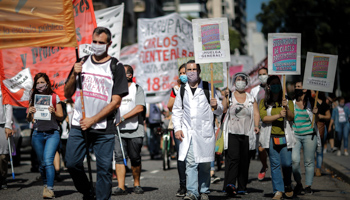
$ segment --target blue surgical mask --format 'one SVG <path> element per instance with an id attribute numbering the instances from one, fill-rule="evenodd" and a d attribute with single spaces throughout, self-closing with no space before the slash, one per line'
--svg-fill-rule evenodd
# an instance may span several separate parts
<path id="1" fill-rule="evenodd" d="M 281 85 L 272 85 L 270 86 L 271 92 L 276 94 L 280 92 L 281 90 Z"/>
<path id="2" fill-rule="evenodd" d="M 182 83 L 187 83 L 188 80 L 187 75 L 182 75 L 181 74 L 180 79 Z"/>

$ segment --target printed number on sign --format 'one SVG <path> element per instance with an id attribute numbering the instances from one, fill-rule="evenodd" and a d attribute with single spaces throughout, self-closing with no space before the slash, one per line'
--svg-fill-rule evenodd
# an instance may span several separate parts
<path id="1" fill-rule="evenodd" d="M 156 91 L 160 90 L 160 78 L 156 77 L 155 78 L 154 77 L 152 82 L 150 77 L 149 79 L 148 77 L 147 81 L 148 87 L 148 91 L 152 91 L 150 90 Z"/>

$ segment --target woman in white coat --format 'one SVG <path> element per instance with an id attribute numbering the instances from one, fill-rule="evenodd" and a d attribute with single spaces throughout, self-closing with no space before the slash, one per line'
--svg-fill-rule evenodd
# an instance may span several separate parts
<path id="1" fill-rule="evenodd" d="M 224 138 L 225 160 L 225 190 L 228 196 L 232 196 L 236 194 L 247 194 L 247 188 L 249 168 L 249 150 L 255 149 L 256 139 L 256 135 L 259 131 L 259 124 L 260 118 L 258 106 L 253 96 L 246 92 L 245 91 L 246 87 L 248 84 L 248 75 L 241 73 L 237 73 L 234 78 L 234 85 L 236 89 L 232 94 L 230 101 L 231 102 L 224 121 Z M 226 99 L 222 102 L 225 109 L 226 107 Z M 236 180 L 238 183 L 238 187 L 236 187 Z"/>

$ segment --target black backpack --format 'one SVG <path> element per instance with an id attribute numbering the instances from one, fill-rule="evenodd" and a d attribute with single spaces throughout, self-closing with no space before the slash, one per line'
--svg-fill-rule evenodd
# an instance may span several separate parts
<path id="1" fill-rule="evenodd" d="M 210 97 L 209 88 L 209 83 L 206 81 L 202 81 L 203 83 L 203 89 L 209 105 L 210 103 L 210 99 L 209 95 Z M 182 102 L 182 108 L 183 106 L 183 101 L 185 89 L 185 84 L 182 84 L 180 88 L 180 94 Z"/>

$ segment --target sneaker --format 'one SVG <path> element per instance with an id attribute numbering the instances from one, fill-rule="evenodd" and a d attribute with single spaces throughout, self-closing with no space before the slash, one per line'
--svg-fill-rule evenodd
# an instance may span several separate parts
<path id="1" fill-rule="evenodd" d="M 46 199 L 50 199 L 55 198 L 54 192 L 51 190 L 46 187 L 48 186 L 45 186 L 43 190 L 43 198 Z"/>
<path id="2" fill-rule="evenodd" d="M 321 169 L 320 168 L 316 168 L 315 175 L 316 177 L 320 177 L 322 174 L 321 173 Z"/>
<path id="3" fill-rule="evenodd" d="M 83 162 L 86 163 L 87 161 L 87 157 L 85 155 Z"/>
<path id="4" fill-rule="evenodd" d="M 277 200 L 278 200 L 282 199 L 283 195 L 283 193 L 279 191 L 277 191 L 272 199 Z"/>
<path id="5" fill-rule="evenodd" d="M 126 195 L 129 193 L 127 191 L 122 189 L 118 187 L 116 187 L 116 188 L 113 192 L 112 194 L 115 195 Z"/>
<path id="6" fill-rule="evenodd" d="M 236 190 L 235 185 L 231 184 L 228 184 L 225 189 L 226 195 L 231 197 L 236 195 Z"/>
<path id="7" fill-rule="evenodd" d="M 332 148 L 331 147 L 331 152 L 334 153 L 338 150 L 337 149 L 336 147 Z"/>
<path id="8" fill-rule="evenodd" d="M 347 156 L 349 156 L 349 153 L 346 151 L 344 151 L 344 155 Z"/>
<path id="9" fill-rule="evenodd" d="M 294 189 L 294 195 L 298 195 L 303 194 L 304 190 L 302 184 L 297 184 Z"/>
<path id="10" fill-rule="evenodd" d="M 246 191 L 237 191 L 237 194 L 240 195 L 247 195 L 249 193 Z"/>
<path id="11" fill-rule="evenodd" d="M 213 184 L 219 182 L 221 180 L 220 177 L 218 177 L 214 175 L 211 177 L 211 184 Z"/>
<path id="12" fill-rule="evenodd" d="M 142 188 L 140 187 L 142 186 L 135 186 L 133 190 L 134 193 L 137 194 L 143 194 L 144 192 Z"/>
<path id="13" fill-rule="evenodd" d="M 209 200 L 209 198 L 208 194 L 204 193 L 203 192 L 200 196 L 200 200 Z"/>
<path id="14" fill-rule="evenodd" d="M 190 193 L 191 194 L 186 194 L 186 196 L 182 199 L 187 200 L 197 200 L 196 196 L 194 196 L 194 195 Z"/>
<path id="15" fill-rule="evenodd" d="M 90 155 L 91 161 L 97 162 L 96 161 L 96 157 L 94 153 L 90 153 Z"/>
<path id="16" fill-rule="evenodd" d="M 261 181 L 264 179 L 267 171 L 267 168 L 264 169 L 263 167 L 258 175 L 258 180 Z"/>
<path id="17" fill-rule="evenodd" d="M 2 183 L 1 185 L 1 189 L 4 190 L 8 189 L 7 184 L 6 183 Z"/>
<path id="18" fill-rule="evenodd" d="M 289 197 L 287 198 L 293 197 L 294 193 L 292 189 L 291 185 L 287 185 L 289 186 L 285 186 L 285 193 L 286 197 Z"/>
<path id="19" fill-rule="evenodd" d="M 326 154 L 327 153 L 327 149 L 325 148 L 324 147 L 323 154 Z"/>
<path id="20" fill-rule="evenodd" d="M 311 188 L 311 186 L 309 186 L 304 189 L 306 195 L 310 195 L 314 193 L 313 192 Z"/>
<path id="21" fill-rule="evenodd" d="M 184 197 L 185 196 L 187 191 L 186 187 L 180 187 L 177 192 L 176 195 L 178 197 Z"/>
<path id="22" fill-rule="evenodd" d="M 341 151 L 339 150 L 337 150 L 337 156 L 341 156 Z"/>

